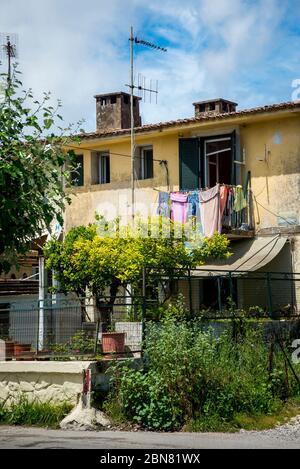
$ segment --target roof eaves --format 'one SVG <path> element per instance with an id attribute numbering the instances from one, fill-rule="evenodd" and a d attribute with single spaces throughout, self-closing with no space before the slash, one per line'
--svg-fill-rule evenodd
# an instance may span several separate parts
<path id="1" fill-rule="evenodd" d="M 135 127 L 135 132 L 138 133 L 153 131 L 165 128 L 186 125 L 201 122 L 221 120 L 238 117 L 271 112 L 276 112 L 281 110 L 296 109 L 300 109 L 300 101 L 294 101 L 262 106 L 248 109 L 211 115 L 209 114 L 196 117 L 187 118 L 151 124 L 147 124 L 139 127 Z M 122 136 L 130 134 L 130 129 L 116 129 L 102 132 L 95 132 L 79 134 L 79 137 L 83 139 L 91 139 Z"/>

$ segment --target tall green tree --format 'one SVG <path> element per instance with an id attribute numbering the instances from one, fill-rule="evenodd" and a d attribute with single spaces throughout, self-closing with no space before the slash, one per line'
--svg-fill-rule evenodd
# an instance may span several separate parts
<path id="1" fill-rule="evenodd" d="M 99 234 L 99 225 L 91 223 L 88 227 L 81 226 L 71 229 L 62 243 L 54 239 L 48 242 L 44 250 L 47 268 L 52 269 L 59 283 L 61 292 L 76 292 L 78 296 L 85 296 L 88 289 L 96 299 L 96 303 L 100 306 L 102 296 L 109 292 L 109 304 L 113 305 L 120 286 L 126 287 L 129 283 L 134 291 L 141 291 L 141 277 L 142 267 L 147 269 L 149 283 L 157 284 L 158 278 L 172 278 L 178 269 L 186 271 L 204 263 L 208 258 L 225 258 L 229 256 L 229 242 L 226 237 L 217 233 L 211 239 L 203 238 L 199 247 L 192 250 L 186 249 L 185 237 L 176 238 L 176 231 L 171 223 L 170 237 L 166 237 L 159 221 L 154 222 L 156 236 L 150 236 L 153 231 L 153 222 L 148 232 L 149 225 L 141 223 L 134 231 L 129 227 L 121 228 L 116 220 L 116 230 L 111 230 L 109 225 L 106 221 Z M 106 310 L 101 307 L 103 322 L 109 322 L 110 308 Z"/>
<path id="2" fill-rule="evenodd" d="M 0 104 L 0 272 L 9 270 L 12 265 L 17 264 L 18 256 L 24 254 L 30 247 L 32 241 L 42 235 L 50 226 L 52 221 L 56 219 L 59 223 L 63 222 L 62 214 L 65 204 L 69 199 L 65 192 L 64 183 L 68 183 L 70 176 L 70 170 L 76 169 L 75 156 L 73 151 L 65 151 L 64 146 L 72 140 L 72 133 L 76 130 L 74 126 L 63 127 L 61 121 L 63 120 L 59 112 L 61 105 L 59 101 L 53 108 L 50 93 L 45 93 L 41 102 L 35 100 L 31 91 L 23 91 L 21 82 L 18 78 L 18 72 L 15 68 L 11 81 L 6 76 L 2 74 L 2 98 Z"/>

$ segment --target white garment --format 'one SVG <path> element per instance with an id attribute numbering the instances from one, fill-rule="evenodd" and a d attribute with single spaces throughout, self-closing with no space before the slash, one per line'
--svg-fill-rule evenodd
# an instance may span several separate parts
<path id="1" fill-rule="evenodd" d="M 207 238 L 211 238 L 216 231 L 221 232 L 221 223 L 220 200 L 220 185 L 218 184 L 209 190 L 199 191 L 199 198 L 201 219 L 203 226 L 204 234 Z"/>

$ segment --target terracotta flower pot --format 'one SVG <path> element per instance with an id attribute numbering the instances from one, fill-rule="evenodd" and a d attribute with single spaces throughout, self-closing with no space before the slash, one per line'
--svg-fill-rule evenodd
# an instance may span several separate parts
<path id="1" fill-rule="evenodd" d="M 125 350 L 125 333 L 123 332 L 104 332 L 106 333 L 102 333 L 102 349 L 103 353 L 123 353 Z"/>
<path id="2" fill-rule="evenodd" d="M 16 357 L 20 357 L 25 354 L 24 353 L 28 355 L 28 351 L 29 353 L 31 349 L 31 344 L 23 344 L 15 343 L 14 346 L 14 356 Z"/>

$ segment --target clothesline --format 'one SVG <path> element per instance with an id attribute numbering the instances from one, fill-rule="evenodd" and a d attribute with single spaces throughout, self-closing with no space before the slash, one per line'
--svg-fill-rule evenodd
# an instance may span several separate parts
<path id="1" fill-rule="evenodd" d="M 191 194 L 197 191 L 205 191 L 211 189 L 210 187 L 206 187 L 204 188 L 200 188 L 191 190 L 187 190 L 183 189 L 175 191 L 165 190 L 162 191 L 161 189 L 153 188 L 154 191 L 161 192 L 170 193 L 168 194 L 174 193 L 178 193 Z M 223 186 L 231 188 L 242 187 L 244 187 L 240 184 L 236 185 L 231 184 L 219 183 L 217 184 L 221 187 Z"/>
<path id="2" fill-rule="evenodd" d="M 196 223 L 197 229 L 207 237 L 211 238 L 216 231 L 221 232 L 222 224 L 231 228 L 239 228 L 245 222 L 243 209 L 247 207 L 247 202 L 241 185 L 234 186 L 223 184 L 217 184 L 213 187 L 208 189 L 189 191 L 175 191 L 171 192 L 163 191 L 159 191 L 159 199 L 158 214 L 185 225 L 192 217 Z"/>

